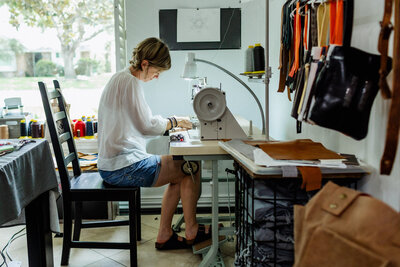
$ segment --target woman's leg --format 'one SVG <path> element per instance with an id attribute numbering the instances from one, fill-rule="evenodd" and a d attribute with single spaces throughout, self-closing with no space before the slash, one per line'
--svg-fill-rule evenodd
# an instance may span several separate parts
<path id="1" fill-rule="evenodd" d="M 157 238 L 157 242 L 165 242 L 171 237 L 172 233 L 171 225 L 173 216 L 180 199 L 182 199 L 182 203 L 185 221 L 185 229 L 187 239 L 192 239 L 196 236 L 198 225 L 196 221 L 196 209 L 200 186 L 200 180 L 199 171 L 195 176 L 195 181 L 194 183 L 192 177 L 184 174 L 181 170 L 182 160 L 173 160 L 171 156 L 162 156 L 161 161 L 161 168 L 158 179 L 155 185 L 156 187 L 169 184 L 164 194 L 162 203 L 161 214 L 160 227 Z"/>

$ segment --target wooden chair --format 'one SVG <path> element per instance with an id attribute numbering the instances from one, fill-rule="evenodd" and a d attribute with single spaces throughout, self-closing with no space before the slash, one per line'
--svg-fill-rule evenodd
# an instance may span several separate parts
<path id="1" fill-rule="evenodd" d="M 38 83 L 42 99 L 53 148 L 57 163 L 62 189 L 64 227 L 63 234 L 63 244 L 61 264 L 68 266 L 70 250 L 72 248 L 93 248 L 116 249 L 130 249 L 130 256 L 131 266 L 137 266 L 137 247 L 136 240 L 141 240 L 140 213 L 140 188 L 125 188 L 106 185 L 103 181 L 98 172 L 94 172 L 82 173 L 80 167 L 70 123 L 63 98 L 58 81 L 53 80 L 55 89 L 48 90 L 43 82 Z M 106 221 L 82 222 L 82 201 L 129 201 L 129 220 L 119 221 Z M 129 225 L 129 243 L 79 241 L 81 229 L 86 228 L 120 226 L 123 225 Z M 72 236 L 72 204 L 75 203 L 75 217 L 73 239 Z M 64 157 L 63 147 L 63 143 L 67 143 L 69 154 Z M 74 176 L 70 177 L 67 167 L 68 163 L 72 163 L 73 175 Z M 56 108 L 52 107 L 53 98 L 58 103 Z"/>

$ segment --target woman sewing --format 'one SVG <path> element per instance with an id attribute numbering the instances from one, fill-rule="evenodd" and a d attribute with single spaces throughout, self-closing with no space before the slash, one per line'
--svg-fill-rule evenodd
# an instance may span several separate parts
<path id="1" fill-rule="evenodd" d="M 103 90 L 99 106 L 98 121 L 98 133 L 99 149 L 98 166 L 100 174 L 105 182 L 114 185 L 124 187 L 158 187 L 168 184 L 164 194 L 162 202 L 160 226 L 155 247 L 161 250 L 190 248 L 192 245 L 211 238 L 211 231 L 203 225 L 199 225 L 196 220 L 196 209 L 200 186 L 199 174 L 195 174 L 194 181 L 191 175 L 184 174 L 181 170 L 182 160 L 173 160 L 171 155 L 151 155 L 146 152 L 146 146 L 145 137 L 159 135 L 175 127 L 191 129 L 191 123 L 187 119 L 176 117 L 164 118 L 158 115 L 153 115 L 145 99 L 141 84 L 158 78 L 161 73 L 171 68 L 171 59 L 167 45 L 157 38 L 147 38 L 138 44 L 133 53 L 130 66 L 113 75 Z M 177 235 L 171 228 L 172 219 L 180 198 L 182 202 L 185 223 L 185 238 Z"/>

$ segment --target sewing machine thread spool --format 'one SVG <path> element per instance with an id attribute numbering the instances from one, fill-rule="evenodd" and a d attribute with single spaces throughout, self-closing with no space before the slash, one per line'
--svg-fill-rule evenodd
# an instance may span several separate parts
<path id="1" fill-rule="evenodd" d="M 253 72 L 254 70 L 254 57 L 253 53 L 254 47 L 255 46 L 249 45 L 245 52 L 245 72 Z"/>
<path id="2" fill-rule="evenodd" d="M 94 136 L 94 129 L 92 120 L 89 117 L 86 122 L 86 136 L 90 137 Z"/>
<path id="3" fill-rule="evenodd" d="M 9 137 L 9 132 L 8 125 L 0 125 L 0 139 L 8 139 Z"/>
<path id="4" fill-rule="evenodd" d="M 75 124 L 75 128 L 77 133 L 76 136 L 79 137 L 84 137 L 86 133 L 86 129 L 85 129 L 86 127 L 85 123 L 81 120 L 83 119 L 78 119 L 78 120 Z M 79 129 L 80 136 L 78 136 L 78 131 Z"/>
<path id="5" fill-rule="evenodd" d="M 260 43 L 256 43 L 253 51 L 254 59 L 254 71 L 261 71 L 265 70 L 265 60 L 264 49 L 261 45 Z"/>
<path id="6" fill-rule="evenodd" d="M 34 120 L 31 125 L 32 138 L 39 138 L 41 137 L 40 130 L 40 125 L 38 121 L 36 120 Z"/>
<path id="7" fill-rule="evenodd" d="M 33 122 L 33 119 L 31 119 L 28 125 L 28 136 L 32 136 L 32 127 L 31 126 Z"/>
<path id="8" fill-rule="evenodd" d="M 20 123 L 20 135 L 23 137 L 28 136 L 26 121 L 25 120 L 21 120 Z"/>
<path id="9" fill-rule="evenodd" d="M 45 127 L 44 129 L 45 124 L 43 123 L 44 124 L 40 124 L 40 134 L 41 138 L 44 138 L 45 136 Z"/>

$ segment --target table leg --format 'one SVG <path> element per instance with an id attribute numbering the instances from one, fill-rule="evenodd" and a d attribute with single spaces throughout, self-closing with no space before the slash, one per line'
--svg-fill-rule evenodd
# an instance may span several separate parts
<path id="1" fill-rule="evenodd" d="M 212 188 L 212 238 L 212 244 L 208 252 L 198 267 L 207 267 L 211 265 L 216 261 L 218 250 L 218 235 L 219 237 L 218 230 L 218 160 L 212 160 L 212 180 L 211 184 Z"/>
<path id="2" fill-rule="evenodd" d="M 29 203 L 25 209 L 28 252 L 29 266 L 32 267 L 49 267 L 53 266 L 53 259 L 52 236 L 50 228 L 49 194 L 47 191 Z"/>

